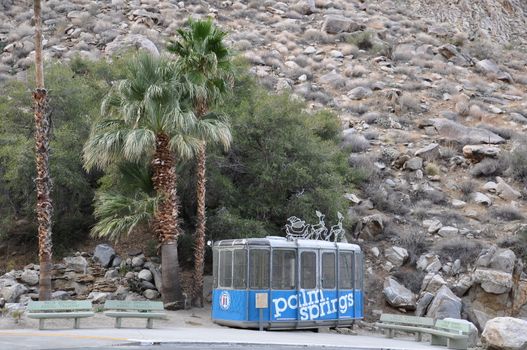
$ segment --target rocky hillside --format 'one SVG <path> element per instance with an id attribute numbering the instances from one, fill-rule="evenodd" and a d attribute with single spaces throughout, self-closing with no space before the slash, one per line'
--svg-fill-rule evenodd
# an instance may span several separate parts
<path id="1" fill-rule="evenodd" d="M 419 315 L 465 317 L 482 329 L 488 319 L 497 316 L 527 317 L 527 281 L 522 262 L 527 250 L 522 238 L 527 232 L 524 222 L 527 217 L 527 70 L 525 1 L 515 0 L 439 1 L 391 1 L 317 0 L 315 9 L 295 0 L 203 1 L 114 0 L 110 1 L 50 0 L 43 3 L 46 59 L 68 59 L 76 55 L 91 58 L 109 57 L 124 47 L 132 46 L 158 53 L 188 16 L 212 16 L 228 32 L 232 48 L 247 59 L 255 76 L 270 90 L 289 90 L 297 97 L 306 100 L 312 109 L 331 108 L 340 115 L 343 127 L 342 146 L 349 155 L 349 165 L 360 172 L 364 183 L 344 194 L 349 201 L 350 238 L 360 243 L 366 252 L 367 310 L 369 316 L 377 314 L 389 305 L 404 312 L 415 312 Z M 30 1 L 0 0 L 0 80 L 23 76 L 34 55 Z"/>

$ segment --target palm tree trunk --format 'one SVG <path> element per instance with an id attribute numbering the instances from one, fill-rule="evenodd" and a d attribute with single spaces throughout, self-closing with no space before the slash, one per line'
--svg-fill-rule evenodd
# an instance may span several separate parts
<path id="1" fill-rule="evenodd" d="M 152 160 L 153 174 L 152 178 L 155 190 L 162 198 L 154 216 L 153 228 L 161 243 L 162 261 L 162 293 L 164 305 L 166 309 L 179 309 L 184 307 L 183 297 L 179 277 L 179 267 L 177 251 L 177 241 L 181 231 L 179 226 L 178 217 L 179 213 L 176 182 L 177 178 L 175 170 L 175 159 L 169 148 L 169 136 L 163 133 L 156 134 L 156 147 L 153 162 Z"/>
<path id="2" fill-rule="evenodd" d="M 34 5 L 35 27 L 35 55 L 36 77 L 36 88 L 33 93 L 34 105 L 35 133 L 36 167 L 36 180 L 37 200 L 36 209 L 38 225 L 39 256 L 40 266 L 39 289 L 39 300 L 49 300 L 51 296 L 52 235 L 52 217 L 53 207 L 50 194 L 52 185 L 49 168 L 49 141 L 51 128 L 50 125 L 50 115 L 46 113 L 47 105 L 47 92 L 44 86 L 42 50 L 42 38 L 41 5 L 40 0 L 35 0 Z"/>
<path id="3" fill-rule="evenodd" d="M 195 233 L 195 237 L 194 258 L 195 262 L 193 280 L 193 295 L 192 302 L 193 306 L 203 307 L 203 275 L 204 267 L 205 245 L 206 212 L 205 206 L 206 188 L 206 145 L 204 141 L 200 145 L 197 157 L 197 168 L 196 172 L 197 178 L 197 225 Z"/>

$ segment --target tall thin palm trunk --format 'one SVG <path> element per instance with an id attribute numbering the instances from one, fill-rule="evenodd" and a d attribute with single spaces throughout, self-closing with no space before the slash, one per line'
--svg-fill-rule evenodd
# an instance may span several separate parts
<path id="1" fill-rule="evenodd" d="M 197 207 L 196 216 L 197 221 L 196 226 L 194 246 L 194 265 L 192 299 L 192 306 L 203 307 L 203 277 L 204 267 L 205 245 L 206 219 L 206 142 L 202 140 L 196 159 L 196 175 L 197 179 L 196 186 Z M 207 105 L 204 100 L 198 99 L 196 106 L 196 116 L 201 119 L 207 112 Z"/>
<path id="2" fill-rule="evenodd" d="M 197 181 L 196 187 L 197 191 L 197 225 L 195 233 L 195 237 L 194 258 L 195 260 L 193 282 L 194 280 L 192 305 L 196 306 L 203 307 L 203 277 L 204 267 L 205 245 L 206 213 L 205 205 L 206 189 L 206 143 L 202 142 L 199 147 L 199 151 L 197 155 L 196 169 Z"/>
<path id="3" fill-rule="evenodd" d="M 36 180 L 37 200 L 36 209 L 38 224 L 39 256 L 40 266 L 39 289 L 39 300 L 49 300 L 51 297 L 51 277 L 52 255 L 52 217 L 53 207 L 50 194 L 52 185 L 49 168 L 49 143 L 51 127 L 50 124 L 50 116 L 47 112 L 47 91 L 44 87 L 42 51 L 42 34 L 41 5 L 40 0 L 35 0 L 34 5 L 35 27 L 35 55 L 36 77 L 36 88 L 33 93 L 34 105 L 35 135 L 36 165 Z"/>
<path id="4" fill-rule="evenodd" d="M 166 309 L 178 309 L 184 307 L 179 275 L 179 269 L 177 249 L 177 241 L 181 232 L 179 226 L 178 218 L 179 212 L 176 183 L 177 177 L 175 169 L 175 158 L 169 148 L 169 136 L 163 133 L 156 134 L 156 147 L 154 157 L 152 161 L 153 173 L 152 178 L 155 190 L 162 198 L 161 202 L 155 213 L 153 226 L 162 246 L 161 252 L 162 266 L 162 293 L 164 305 Z"/>

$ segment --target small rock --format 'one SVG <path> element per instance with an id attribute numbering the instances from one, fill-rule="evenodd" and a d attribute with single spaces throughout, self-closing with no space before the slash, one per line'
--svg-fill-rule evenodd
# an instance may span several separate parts
<path id="1" fill-rule="evenodd" d="M 497 64 L 491 60 L 490 59 L 486 59 L 484 60 L 479 61 L 476 63 L 476 67 L 486 73 L 490 73 L 497 74 L 500 70 Z"/>
<path id="2" fill-rule="evenodd" d="M 424 226 L 428 226 L 428 233 L 434 233 L 438 231 L 438 230 L 442 228 L 442 223 L 438 220 L 427 220 L 429 224 Z"/>
<path id="3" fill-rule="evenodd" d="M 472 198 L 476 203 L 485 205 L 486 206 L 490 206 L 492 205 L 492 201 L 489 197 L 484 194 L 479 192 L 476 192 L 472 194 Z"/>
<path id="4" fill-rule="evenodd" d="M 152 300 L 156 299 L 160 297 L 160 293 L 158 291 L 150 289 L 148 289 L 144 291 L 143 294 L 144 297 L 150 300 Z"/>
<path id="5" fill-rule="evenodd" d="M 67 300 L 71 298 L 71 294 L 65 291 L 59 291 L 61 290 L 53 292 L 52 291 L 51 298 L 53 300 Z"/>
<path id="6" fill-rule="evenodd" d="M 431 272 L 426 274 L 424 278 L 422 284 L 421 290 L 430 292 L 435 294 L 441 287 L 447 284 L 443 277 L 438 273 Z"/>
<path id="7" fill-rule="evenodd" d="M 113 267 L 118 267 L 120 266 L 122 262 L 122 258 L 118 256 L 117 256 L 113 259 L 112 266 Z"/>
<path id="8" fill-rule="evenodd" d="M 63 259 L 66 266 L 66 269 L 76 271 L 74 272 L 82 273 L 86 273 L 88 265 L 87 261 L 84 257 L 80 256 L 75 256 L 73 257 L 66 257 Z"/>
<path id="9" fill-rule="evenodd" d="M 100 244 L 96 246 L 93 258 L 101 264 L 102 266 L 106 268 L 110 266 L 115 256 L 115 252 L 113 248 L 107 244 Z"/>
<path id="10" fill-rule="evenodd" d="M 106 272 L 104 278 L 107 279 L 111 279 L 119 277 L 119 274 L 117 270 L 115 269 L 111 269 Z"/>
<path id="11" fill-rule="evenodd" d="M 467 203 L 461 200 L 455 199 L 453 200 L 452 201 L 452 207 L 456 209 L 461 209 L 465 207 Z"/>
<path id="12" fill-rule="evenodd" d="M 458 234 L 459 230 L 457 228 L 449 226 L 443 226 L 442 228 L 438 230 L 438 235 L 442 236 L 440 237 L 445 237 L 452 236 Z"/>
<path id="13" fill-rule="evenodd" d="M 143 266 L 145 262 L 145 258 L 144 255 L 141 254 L 141 255 L 133 257 L 132 260 L 132 267 L 141 267 Z"/>
<path id="14" fill-rule="evenodd" d="M 432 143 L 418 150 L 413 155 L 418 156 L 422 158 L 429 159 L 434 158 L 434 157 L 439 155 L 439 145 L 436 143 Z"/>
<path id="15" fill-rule="evenodd" d="M 370 250 L 372 254 L 376 257 L 379 257 L 380 255 L 380 251 L 378 247 L 372 247 Z"/>
<path id="16" fill-rule="evenodd" d="M 108 298 L 109 294 L 104 292 L 91 292 L 88 296 L 87 300 L 92 300 L 93 302 L 97 304 L 101 304 L 105 302 Z"/>
<path id="17" fill-rule="evenodd" d="M 495 193 L 496 192 L 496 188 L 497 184 L 496 183 L 492 181 L 489 181 L 484 184 L 483 189 L 484 190 L 491 193 Z"/>
<path id="18" fill-rule="evenodd" d="M 304 51 L 305 54 L 309 55 L 313 54 L 317 52 L 316 48 L 312 46 L 309 46 L 305 48 Z"/>
<path id="19" fill-rule="evenodd" d="M 347 95 L 350 99 L 355 100 L 361 100 L 369 96 L 373 93 L 371 89 L 364 87 L 359 86 L 349 91 Z"/>
<path id="20" fill-rule="evenodd" d="M 138 273 L 138 278 L 142 280 L 151 281 L 153 280 L 153 276 L 150 270 L 144 269 Z"/>
<path id="21" fill-rule="evenodd" d="M 422 167 L 423 163 L 423 159 L 419 157 L 414 157 L 405 162 L 403 169 L 416 170 L 420 170 Z"/>

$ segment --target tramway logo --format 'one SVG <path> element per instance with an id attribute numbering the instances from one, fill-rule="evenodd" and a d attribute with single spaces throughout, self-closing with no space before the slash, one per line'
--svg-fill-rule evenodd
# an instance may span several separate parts
<path id="1" fill-rule="evenodd" d="M 286 298 L 287 297 L 274 298 L 272 302 L 274 306 L 274 318 L 280 318 L 286 311 L 299 309 L 300 320 L 312 320 L 337 313 L 337 307 L 340 314 L 345 314 L 354 304 L 354 296 L 352 292 L 339 296 L 341 297 L 330 299 L 329 297 L 325 297 L 323 290 L 300 290 L 298 294 L 293 294 Z"/>
<path id="2" fill-rule="evenodd" d="M 231 302 L 230 294 L 226 291 L 223 291 L 220 295 L 219 300 L 219 304 L 222 310 L 228 310 L 230 306 Z"/>

